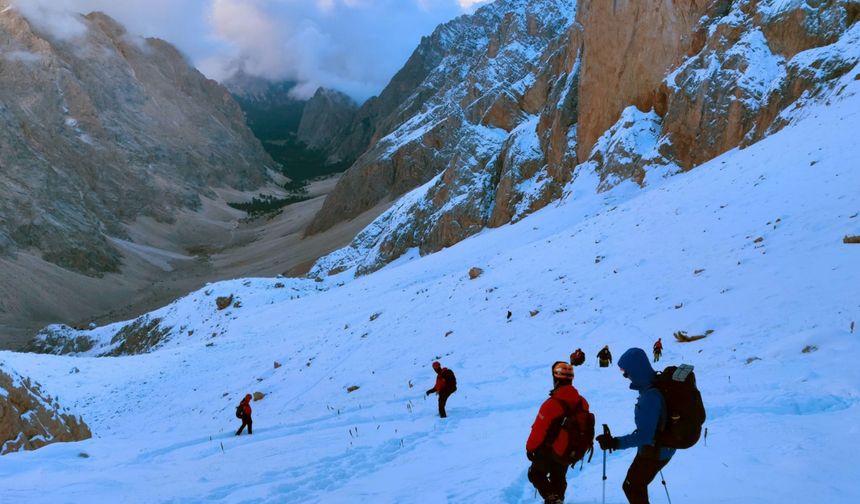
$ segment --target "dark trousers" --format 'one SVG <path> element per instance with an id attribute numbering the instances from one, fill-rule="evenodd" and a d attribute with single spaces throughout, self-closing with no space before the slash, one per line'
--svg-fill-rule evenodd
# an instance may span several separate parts
<path id="1" fill-rule="evenodd" d="M 568 465 L 559 463 L 547 457 L 538 457 L 532 463 L 528 471 L 528 479 L 537 490 L 541 497 L 545 499 L 553 495 L 563 500 L 567 485 L 566 480 L 566 476 Z"/>
<path id="2" fill-rule="evenodd" d="M 662 352 L 658 350 L 655 350 L 654 353 L 654 362 L 658 362 L 660 360 Z"/>
<path id="3" fill-rule="evenodd" d="M 239 436 L 246 426 L 248 427 L 248 434 L 252 434 L 252 418 L 249 416 L 247 416 L 242 418 L 242 423 L 241 427 L 237 430 L 236 435 Z"/>
<path id="4" fill-rule="evenodd" d="M 630 504 L 649 504 L 648 493 L 648 486 L 659 472 L 668 463 L 668 459 L 662 461 L 652 457 L 637 455 L 634 460 L 629 469 L 622 487 L 625 494 Z"/>
<path id="5" fill-rule="evenodd" d="M 445 408 L 448 399 L 453 392 L 449 392 L 445 391 L 446 392 L 438 392 L 438 400 L 439 416 L 442 418 L 446 418 L 447 416 Z"/>

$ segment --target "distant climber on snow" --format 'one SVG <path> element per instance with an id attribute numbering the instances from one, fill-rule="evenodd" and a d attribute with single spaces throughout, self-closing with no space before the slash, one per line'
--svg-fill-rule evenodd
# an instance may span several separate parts
<path id="1" fill-rule="evenodd" d="M 582 365 L 585 361 L 586 357 L 585 353 L 580 349 L 582 348 L 577 348 L 574 352 L 570 354 L 570 361 L 571 365 L 576 366 Z"/>
<path id="2" fill-rule="evenodd" d="M 589 411 L 589 404 L 572 385 L 573 375 L 573 367 L 565 362 L 559 361 L 552 365 L 553 388 L 548 399 L 541 406 L 526 444 L 526 452 L 531 465 L 528 471 L 528 478 L 540 494 L 546 504 L 563 504 L 567 486 L 566 475 L 568 466 L 584 458 L 587 453 L 592 452 L 594 435 L 594 416 Z"/>
<path id="3" fill-rule="evenodd" d="M 600 367 L 605 368 L 610 366 L 612 362 L 612 356 L 610 351 L 608 345 L 606 345 L 598 352 L 597 356 Z"/>
<path id="4" fill-rule="evenodd" d="M 659 361 L 662 355 L 662 351 L 663 347 L 662 343 L 661 338 L 657 338 L 659 339 L 654 343 L 653 348 L 653 355 L 654 359 L 653 362 L 656 362 L 655 363 Z"/>
<path id="5" fill-rule="evenodd" d="M 250 404 L 252 398 L 252 394 L 246 394 L 236 410 L 236 416 L 242 420 L 242 424 L 236 433 L 236 437 L 240 435 L 245 427 L 247 426 L 249 435 L 252 434 L 252 416 L 251 418 L 252 410 Z"/>
<path id="6" fill-rule="evenodd" d="M 639 348 L 631 348 L 624 353 L 617 363 L 623 375 L 631 381 L 630 388 L 639 392 L 634 417 L 636 428 L 632 433 L 624 436 L 614 437 L 607 431 L 596 438 L 602 450 L 638 448 L 637 454 L 628 470 L 622 488 L 630 504 L 648 504 L 648 486 L 673 456 L 677 448 L 687 448 L 697 443 L 705 417 L 705 413 L 700 394 L 696 386 L 692 366 L 667 367 L 662 373 L 656 373 L 648 361 L 646 352 Z"/>
<path id="7" fill-rule="evenodd" d="M 439 417 L 443 418 L 447 418 L 445 407 L 449 396 L 457 391 L 456 382 L 456 378 L 454 374 L 450 369 L 442 367 L 439 361 L 434 361 L 432 366 L 437 375 L 436 381 L 434 386 L 426 391 L 426 396 L 435 392 L 438 396 Z"/>

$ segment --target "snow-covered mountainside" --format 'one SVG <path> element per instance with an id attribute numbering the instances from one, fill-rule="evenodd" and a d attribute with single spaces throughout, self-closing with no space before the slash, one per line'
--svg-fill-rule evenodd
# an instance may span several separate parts
<path id="1" fill-rule="evenodd" d="M 645 188 L 624 179 L 599 193 L 600 174 L 586 168 L 566 188 L 564 198 L 513 224 L 488 230 L 432 255 L 407 254 L 375 273 L 356 278 L 347 273 L 317 281 L 306 279 L 249 279 L 213 284 L 150 315 L 167 334 L 150 354 L 114 357 L 64 356 L 0 353 L 5 364 L 36 380 L 83 416 L 93 431 L 94 439 L 0 457 L 0 499 L 4 502 L 391 502 L 535 502 L 526 474 L 525 438 L 550 385 L 550 365 L 581 346 L 590 356 L 573 381 L 602 422 L 618 434 L 632 430 L 635 395 L 617 368 L 597 369 L 594 354 L 606 343 L 617 356 L 631 345 L 647 348 L 660 336 L 666 345 L 662 364 L 693 363 L 708 412 L 708 439 L 676 455 L 664 472 L 673 501 L 728 504 L 803 502 L 854 503 L 860 499 L 853 461 L 860 447 L 856 422 L 860 408 L 860 286 L 859 249 L 843 236 L 860 234 L 859 172 L 860 69 L 855 69 L 787 116 L 785 128 L 742 150 L 734 149 L 691 171 L 668 177 L 646 175 Z M 652 152 L 654 116 L 630 111 L 624 117 L 642 126 L 616 130 L 601 141 L 617 154 L 640 139 L 643 151 Z M 448 419 L 437 419 L 435 402 L 423 396 L 435 377 L 429 364 L 437 358 L 457 373 L 459 391 L 448 401 Z M 569 471 L 568 502 L 600 502 L 601 456 L 583 468 Z M 607 456 L 607 502 L 624 502 L 621 485 L 632 451 Z M 235 438 L 233 409 L 249 391 L 266 394 L 254 404 L 254 435 Z M 100 351 L 117 349 L 117 326 L 89 331 Z M 691 343 L 676 343 L 671 336 L 676 330 L 708 337 Z M 651 485 L 653 502 L 661 502 L 659 481 Z M 466 273 L 474 266 L 484 270 L 475 280 Z"/>
<path id="2" fill-rule="evenodd" d="M 452 83 L 422 103 L 419 91 L 404 103 L 421 105 L 399 115 L 400 125 L 373 145 L 345 175 L 309 229 L 320 229 L 352 215 L 378 201 L 420 187 L 361 233 L 350 247 L 318 262 L 314 275 L 332 274 L 348 269 L 360 275 L 377 269 L 416 247 L 423 254 L 435 252 L 483 230 L 517 220 L 561 197 L 564 185 L 581 172 L 596 171 L 601 177 L 600 191 L 627 179 L 645 185 L 648 171 L 657 170 L 662 176 L 691 169 L 734 147 L 750 145 L 787 124 L 784 115 L 834 85 L 835 80 L 855 68 L 860 58 L 860 3 L 856 0 L 811 1 L 801 0 L 764 0 L 665 2 L 576 2 L 576 7 L 549 0 L 538 2 L 497 2 L 484 9 L 507 9 L 497 30 L 504 35 L 499 55 L 491 38 L 481 38 L 474 55 L 464 61 L 456 51 L 437 68 Z M 566 17 L 555 37 L 539 37 L 526 44 L 533 22 L 559 21 L 559 11 Z M 648 145 L 620 143 L 618 135 L 639 138 Z M 483 19 L 462 18 L 479 28 Z"/>
<path id="3" fill-rule="evenodd" d="M 557 50 L 557 38 L 566 36 L 574 17 L 574 0 L 499 0 L 477 10 L 473 15 L 460 17 L 437 28 L 431 36 L 425 37 L 408 62 L 376 100 L 368 101 L 357 114 L 353 130 L 368 137 L 361 149 L 363 153 L 340 181 L 309 229 L 311 233 L 321 231 L 356 215 L 382 201 L 396 198 L 446 171 L 458 178 L 446 187 L 457 192 L 455 185 L 493 184 L 494 158 L 519 125 L 530 122 L 543 105 L 550 83 L 537 76 L 545 68 L 563 66 L 564 53 Z M 464 228 L 469 217 L 480 228 L 484 216 L 462 217 Z M 461 239 L 475 231 L 451 232 Z M 447 201 L 457 199 L 452 195 L 439 197 Z"/>

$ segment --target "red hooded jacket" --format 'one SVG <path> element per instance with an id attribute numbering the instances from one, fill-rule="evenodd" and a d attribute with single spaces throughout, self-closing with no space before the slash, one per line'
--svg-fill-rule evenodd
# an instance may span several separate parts
<path id="1" fill-rule="evenodd" d="M 433 390 L 438 393 L 453 393 L 456 389 L 454 383 L 448 383 L 449 380 L 446 380 L 445 376 L 449 376 L 453 373 L 447 368 L 443 367 L 437 372 L 437 378 Z"/>
<path id="2" fill-rule="evenodd" d="M 548 443 L 554 454 L 561 459 L 565 456 L 564 452 L 568 445 L 568 432 L 564 429 L 559 429 L 558 434 L 554 440 L 546 439 L 552 426 L 565 415 L 565 409 L 561 403 L 565 403 L 569 411 L 586 417 L 589 409 L 587 402 L 572 385 L 563 385 L 554 390 L 551 395 L 542 405 L 539 410 L 526 445 L 527 452 L 534 452 Z"/>
<path id="3" fill-rule="evenodd" d="M 252 396 L 248 395 L 241 401 L 240 405 L 242 406 L 246 418 L 251 418 L 252 409 L 250 405 L 250 403 Z"/>

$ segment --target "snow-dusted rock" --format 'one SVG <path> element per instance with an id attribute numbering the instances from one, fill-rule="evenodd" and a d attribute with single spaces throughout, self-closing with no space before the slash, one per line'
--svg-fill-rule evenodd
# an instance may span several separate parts
<path id="1" fill-rule="evenodd" d="M 23 450 L 34 450 L 51 443 L 58 442 L 78 441 L 90 438 L 92 434 L 83 419 L 62 408 L 59 403 L 44 392 L 39 384 L 21 376 L 0 361 L 0 455 Z"/>

